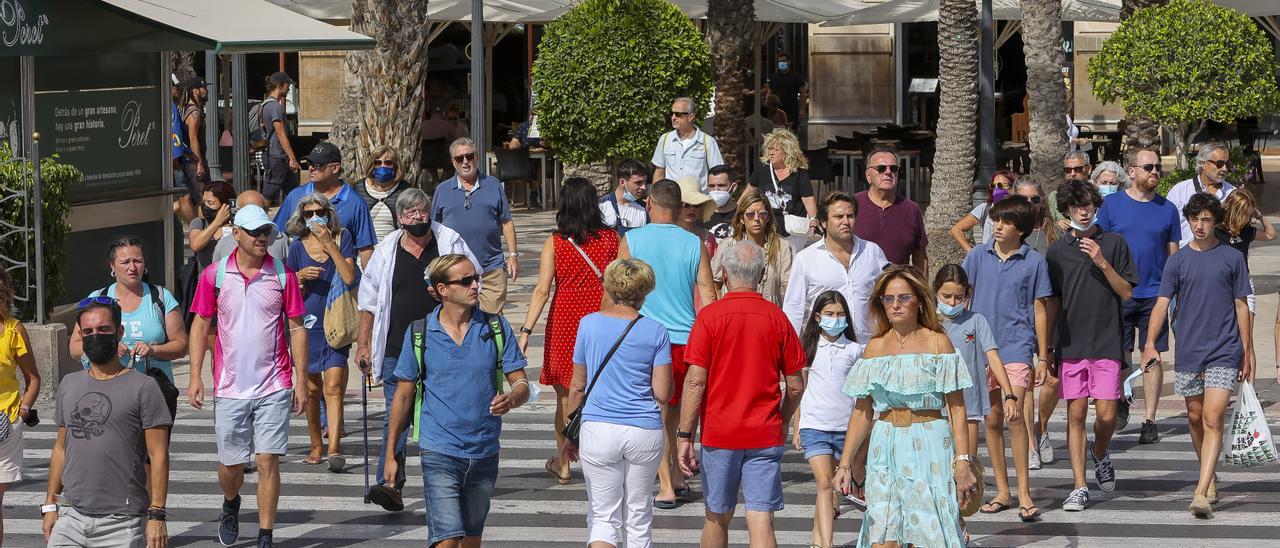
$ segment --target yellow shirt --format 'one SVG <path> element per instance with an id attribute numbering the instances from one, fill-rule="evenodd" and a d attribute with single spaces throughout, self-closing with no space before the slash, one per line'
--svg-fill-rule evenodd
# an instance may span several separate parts
<path id="1" fill-rule="evenodd" d="M 0 411 L 5 412 L 11 423 L 18 421 L 21 396 L 17 360 L 21 356 L 26 355 L 29 351 L 25 340 L 18 331 L 19 321 L 15 318 L 5 318 L 3 322 L 2 332 L 0 332 Z"/>

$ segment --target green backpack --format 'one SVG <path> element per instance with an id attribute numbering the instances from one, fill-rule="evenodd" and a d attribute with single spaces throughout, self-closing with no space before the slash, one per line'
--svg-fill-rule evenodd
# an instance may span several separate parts
<path id="1" fill-rule="evenodd" d="M 421 433 L 421 420 L 424 397 L 425 364 L 424 360 L 425 340 L 425 319 L 418 319 L 411 323 L 413 351 L 419 367 L 419 372 L 416 388 L 414 411 L 412 417 L 413 429 L 410 435 L 411 440 L 417 441 Z M 497 357 L 494 381 L 494 387 L 497 394 L 503 393 L 503 382 L 505 378 L 503 371 L 503 355 L 505 347 L 502 327 L 498 316 L 485 313 L 486 319 L 495 344 Z"/>

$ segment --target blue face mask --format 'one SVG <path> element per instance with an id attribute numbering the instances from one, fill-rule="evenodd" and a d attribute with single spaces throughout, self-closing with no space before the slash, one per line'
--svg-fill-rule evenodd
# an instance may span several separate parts
<path id="1" fill-rule="evenodd" d="M 1118 191 L 1118 185 L 1100 185 L 1097 187 L 1101 196 L 1104 198 Z"/>
<path id="2" fill-rule="evenodd" d="M 328 226 L 329 221 L 327 216 L 315 215 L 308 220 L 307 223 L 309 225 Z"/>
<path id="3" fill-rule="evenodd" d="M 841 334 L 847 329 L 848 325 L 847 317 L 838 317 L 822 316 L 819 322 L 819 327 L 830 336 L 837 336 Z"/>
<path id="4" fill-rule="evenodd" d="M 959 315 L 964 309 L 963 303 L 955 305 L 950 305 L 943 302 L 939 301 L 937 305 L 937 312 L 947 318 L 953 318 Z"/>
<path id="5" fill-rule="evenodd" d="M 632 194 L 629 190 L 624 190 L 623 198 L 628 202 L 635 203 L 639 202 L 638 198 Z"/>
<path id="6" fill-rule="evenodd" d="M 1076 231 L 1083 232 L 1091 228 L 1096 221 L 1097 216 L 1095 212 L 1094 218 L 1090 221 L 1088 225 L 1081 225 L 1073 219 L 1069 220 L 1070 227 Z"/>
<path id="7" fill-rule="evenodd" d="M 373 169 L 372 176 L 374 180 L 380 183 L 386 183 L 392 181 L 397 173 L 395 167 L 379 166 Z"/>
<path id="8" fill-rule="evenodd" d="M 777 64 L 779 70 L 781 71 L 785 71 L 788 69 L 789 65 L 790 64 L 786 61 L 779 61 Z"/>

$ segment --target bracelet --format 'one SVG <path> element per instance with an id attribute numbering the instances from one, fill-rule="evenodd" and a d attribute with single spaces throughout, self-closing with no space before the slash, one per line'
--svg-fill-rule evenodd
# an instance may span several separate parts
<path id="1" fill-rule="evenodd" d="M 836 468 L 837 471 L 841 470 L 850 471 L 851 471 L 851 466 L 845 465 L 838 465 Z"/>
<path id="2" fill-rule="evenodd" d="M 510 384 L 512 390 L 514 390 L 516 386 L 524 384 L 527 390 L 529 387 L 529 383 L 527 379 L 520 379 Z"/>
<path id="3" fill-rule="evenodd" d="M 147 518 L 151 521 L 167 521 L 167 513 L 165 507 L 152 507 L 147 510 Z"/>
<path id="4" fill-rule="evenodd" d="M 677 431 L 675 436 L 679 439 L 692 439 L 692 433 L 687 431 Z"/>
<path id="5" fill-rule="evenodd" d="M 55 502 L 51 504 L 44 504 L 40 506 L 40 511 L 42 515 L 52 512 L 58 512 L 58 506 Z"/>
<path id="6" fill-rule="evenodd" d="M 962 461 L 971 463 L 972 461 L 970 454 L 958 454 L 953 459 L 953 464 L 957 462 Z"/>

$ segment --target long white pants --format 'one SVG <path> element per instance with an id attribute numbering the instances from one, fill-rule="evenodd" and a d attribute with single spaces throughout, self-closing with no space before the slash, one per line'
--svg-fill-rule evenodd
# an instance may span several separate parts
<path id="1" fill-rule="evenodd" d="M 664 439 L 662 429 L 648 430 L 635 427 L 592 421 L 582 423 L 580 434 L 580 457 L 589 500 L 587 520 L 590 542 L 602 541 L 621 547 L 648 548 L 652 545 L 651 532 L 653 512 L 651 486 L 661 460 Z"/>

